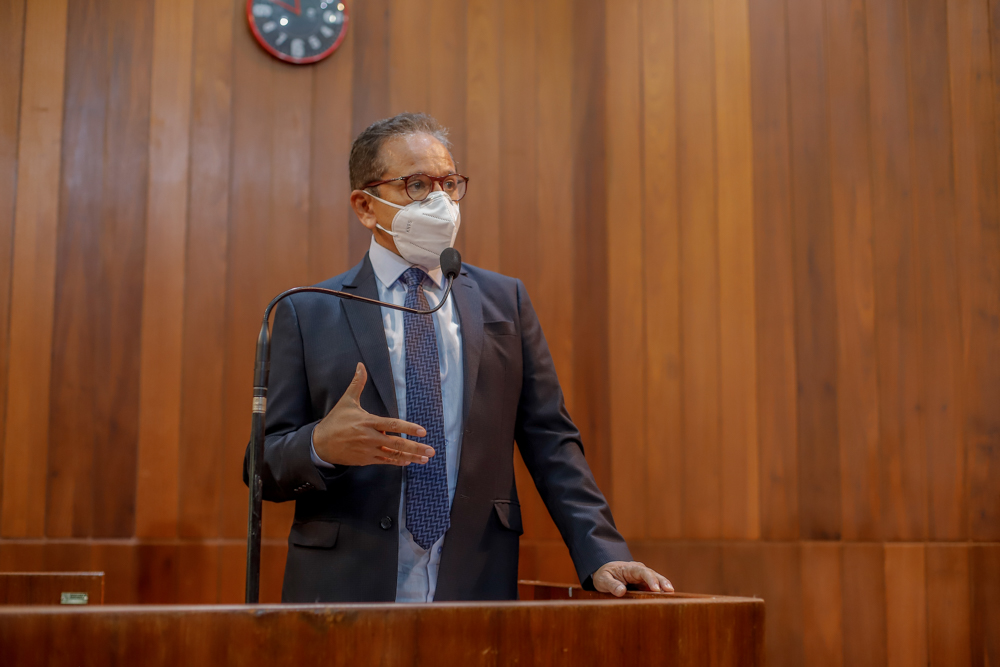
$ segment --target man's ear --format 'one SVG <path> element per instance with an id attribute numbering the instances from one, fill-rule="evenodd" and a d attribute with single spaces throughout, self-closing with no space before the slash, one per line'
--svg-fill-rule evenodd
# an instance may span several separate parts
<path id="1" fill-rule="evenodd" d="M 360 190 L 353 190 L 350 196 L 350 202 L 352 207 L 358 218 L 365 227 L 373 231 L 376 229 L 377 220 L 373 206 L 373 201 Z"/>

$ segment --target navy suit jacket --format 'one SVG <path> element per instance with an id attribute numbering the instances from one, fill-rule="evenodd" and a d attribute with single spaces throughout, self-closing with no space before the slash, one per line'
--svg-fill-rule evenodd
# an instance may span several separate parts
<path id="1" fill-rule="evenodd" d="M 567 411 L 551 357 L 536 315 L 521 281 L 465 264 L 451 291 L 459 316 L 463 347 L 463 441 L 450 527 L 443 545 L 435 600 L 517 599 L 518 541 L 523 531 L 513 466 L 514 442 L 567 545 L 581 581 L 589 584 L 589 578 L 604 562 L 632 559 L 584 457 L 580 436 Z M 397 526 L 403 468 L 388 465 L 340 466 L 333 472 L 318 469 L 310 458 L 312 428 L 339 402 L 361 360 L 370 375 L 361 397 L 361 406 L 374 415 L 399 417 L 380 307 L 313 293 L 301 293 L 280 302 L 274 318 L 264 460 L 262 470 L 264 498 L 271 501 L 295 501 L 295 518 L 290 534 L 282 597 L 285 602 L 355 601 L 391 601 L 395 600 L 398 540 Z M 376 278 L 367 255 L 355 268 L 318 285 L 378 299 Z"/>

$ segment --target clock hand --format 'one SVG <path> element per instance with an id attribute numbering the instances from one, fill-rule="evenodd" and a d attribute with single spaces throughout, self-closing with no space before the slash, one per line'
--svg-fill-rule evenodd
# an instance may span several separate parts
<path id="1" fill-rule="evenodd" d="M 301 6 L 300 4 L 301 0 L 294 0 L 294 6 L 292 6 L 282 0 L 270 0 L 275 4 L 279 5 L 287 10 L 293 12 L 296 16 L 301 15 Z"/>

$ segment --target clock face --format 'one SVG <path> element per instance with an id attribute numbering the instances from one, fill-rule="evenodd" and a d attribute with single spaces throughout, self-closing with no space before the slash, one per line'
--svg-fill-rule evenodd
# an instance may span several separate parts
<path id="1" fill-rule="evenodd" d="M 341 0 L 247 0 L 247 17 L 254 36 L 264 49 L 281 60 L 296 64 L 304 64 L 316 62 L 330 55 L 340 45 L 345 35 L 348 18 L 346 5 Z"/>

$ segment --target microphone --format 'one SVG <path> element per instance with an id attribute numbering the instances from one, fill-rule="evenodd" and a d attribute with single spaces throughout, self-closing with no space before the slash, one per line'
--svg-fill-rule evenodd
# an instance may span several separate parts
<path id="1" fill-rule="evenodd" d="M 248 484 L 250 495 L 247 538 L 247 560 L 245 598 L 246 603 L 257 603 L 259 599 L 259 588 L 262 510 L 262 482 L 260 467 L 263 460 L 265 415 L 266 411 L 270 348 L 269 318 L 272 310 L 278 302 L 292 295 L 307 292 L 319 293 L 420 315 L 430 315 L 442 307 L 450 295 L 454 280 L 461 270 L 461 257 L 458 251 L 450 247 L 441 252 L 440 263 L 446 282 L 445 292 L 437 306 L 426 310 L 419 310 L 331 289 L 315 287 L 298 287 L 287 290 L 274 297 L 266 307 L 256 346 Z"/>
<path id="2" fill-rule="evenodd" d="M 456 249 L 449 247 L 444 250 L 440 256 L 440 260 L 441 266 L 444 276 L 450 280 L 457 276 L 461 268 L 461 258 L 460 254 Z M 449 281 L 449 289 L 451 283 Z"/>

